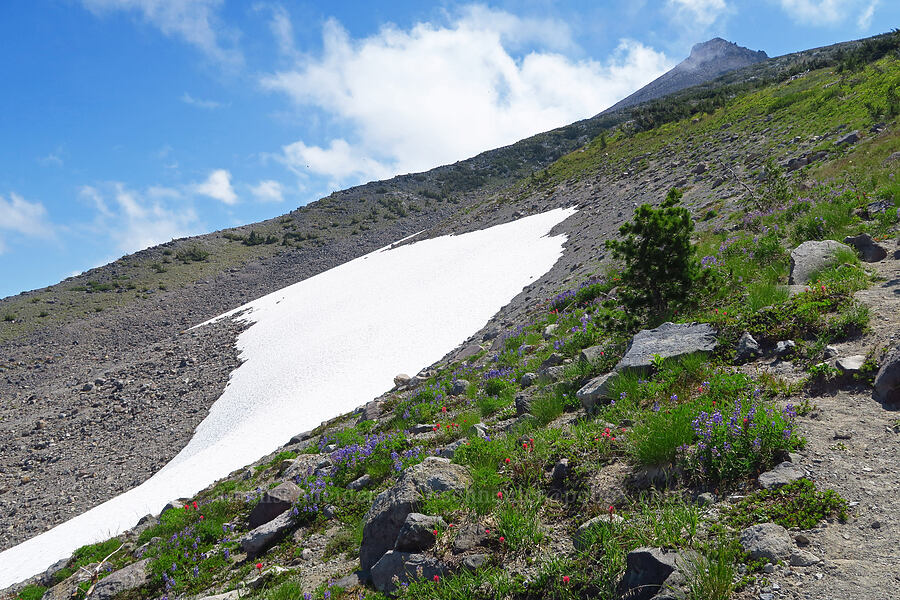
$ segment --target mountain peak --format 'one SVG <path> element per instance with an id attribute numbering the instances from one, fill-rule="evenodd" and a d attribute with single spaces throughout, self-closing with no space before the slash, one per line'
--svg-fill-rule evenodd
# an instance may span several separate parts
<path id="1" fill-rule="evenodd" d="M 672 69 L 641 89 L 622 100 L 605 111 L 605 113 L 632 106 L 711 80 L 729 71 L 767 60 L 769 56 L 763 51 L 753 51 L 719 37 L 716 37 L 705 42 L 697 43 L 692 47 L 690 55 Z"/>

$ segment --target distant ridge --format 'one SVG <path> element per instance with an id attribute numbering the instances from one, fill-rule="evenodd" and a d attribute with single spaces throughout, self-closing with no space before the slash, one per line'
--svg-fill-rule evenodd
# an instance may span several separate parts
<path id="1" fill-rule="evenodd" d="M 763 51 L 753 51 L 718 37 L 705 42 L 694 45 L 689 57 L 658 78 L 599 114 L 611 113 L 617 110 L 637 105 L 713 79 L 727 72 L 767 60 L 769 56 Z"/>

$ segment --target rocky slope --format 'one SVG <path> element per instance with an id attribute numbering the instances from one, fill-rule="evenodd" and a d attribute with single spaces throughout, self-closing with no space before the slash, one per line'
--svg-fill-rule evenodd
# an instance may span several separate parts
<path id="1" fill-rule="evenodd" d="M 223 517 L 236 534 L 214 548 L 231 561 L 214 565 L 215 579 L 179 572 L 163 578 L 146 562 L 147 579 L 135 578 L 147 598 L 164 593 L 169 576 L 179 579 L 173 594 L 208 594 L 242 586 L 258 596 L 298 578 L 297 589 L 322 597 L 331 580 L 356 571 L 363 518 L 376 493 L 395 488 L 396 481 L 383 473 L 358 487 L 367 492 L 307 521 L 282 518 L 262 532 L 250 527 L 250 515 L 262 490 L 319 469 L 328 474 L 342 435 L 399 434 L 397 418 L 408 428 L 409 446 L 433 453 L 464 439 L 483 437 L 464 419 L 481 418 L 488 438 L 518 440 L 521 415 L 539 411 L 505 394 L 496 406 L 484 390 L 493 355 L 505 354 L 507 338 L 523 342 L 513 364 L 516 391 L 533 400 L 561 389 L 560 415 L 524 431 L 537 440 L 534 463 L 524 459 L 500 475 L 504 483 L 530 473 L 532 487 L 547 491 L 535 534 L 524 535 L 509 523 L 501 501 L 475 510 L 429 507 L 467 529 L 444 537 L 418 563 L 443 579 L 464 564 L 477 569 L 485 598 L 507 583 L 490 565 L 499 560 L 544 598 L 600 594 L 588 573 L 604 570 L 575 552 L 573 536 L 584 518 L 613 505 L 629 523 L 661 515 L 640 508 L 643 497 L 626 480 L 644 472 L 628 449 L 603 450 L 605 427 L 627 430 L 649 418 L 649 404 L 631 414 L 586 412 L 574 393 L 601 369 L 576 370 L 580 350 L 569 346 L 568 328 L 546 333 L 549 300 L 602 274 L 611 262 L 603 245 L 641 202 L 658 203 L 671 187 L 681 187 L 710 256 L 722 258 L 735 237 L 760 235 L 759 225 L 786 227 L 778 244 L 793 247 L 798 231 L 833 237 L 851 227 L 894 236 L 895 220 L 876 216 L 868 201 L 897 202 L 889 180 L 899 150 L 894 121 L 864 107 L 896 79 L 897 63 L 891 59 L 848 79 L 832 67 L 743 93 L 725 106 L 647 132 L 620 127 L 551 163 L 579 139 L 564 132 L 592 131 L 587 123 L 545 139 L 569 140 L 531 164 L 517 146 L 472 158 L 469 172 L 486 174 L 518 152 L 520 166 L 440 201 L 418 191 L 437 184 L 447 169 L 386 182 L 348 190 L 290 216 L 237 231 L 304 233 L 303 238 L 288 236 L 289 246 L 249 246 L 218 233 L 149 250 L 71 282 L 4 301 L 9 308 L 69 301 L 82 311 L 102 299 L 88 319 L 70 313 L 3 344 L 0 419 L 4 443 L 0 479 L 4 548 L 132 485 L 176 453 L 220 391 L 236 361 L 228 341 L 235 332 L 233 324 L 180 334 L 186 326 L 427 226 L 431 235 L 477 229 L 557 206 L 579 205 L 580 211 L 559 227 L 570 235 L 563 258 L 545 277 L 528 287 L 475 336 L 425 374 L 448 395 L 449 413 L 407 424 L 399 408 L 426 389 L 420 384 L 388 395 L 368 407 L 364 417 L 348 414 L 284 448 L 295 455 L 271 456 L 197 497 L 210 510 L 239 490 L 237 503 Z M 797 460 L 818 482 L 832 486 L 853 503 L 851 526 L 823 525 L 793 533 L 810 539 L 817 561 L 806 567 L 772 569 L 772 583 L 745 584 L 743 593 L 803 596 L 829 589 L 869 589 L 868 597 L 887 597 L 887 589 L 856 555 L 844 556 L 834 543 L 865 537 L 866 551 L 890 561 L 897 535 L 880 512 L 891 505 L 891 485 L 844 484 L 838 475 L 887 476 L 884 460 L 859 474 L 854 457 L 872 458 L 872 445 L 892 444 L 892 421 L 864 383 L 854 387 L 816 364 L 820 350 L 809 340 L 794 362 L 775 355 L 774 341 L 748 371 L 773 390 L 778 405 L 819 404 L 797 422 L 809 444 Z M 887 281 L 881 293 L 857 292 L 873 311 L 872 335 L 848 337 L 830 360 L 859 353 L 877 360 L 890 340 L 893 265 L 877 267 Z M 840 206 L 860 214 L 818 233 L 818 222 L 791 206 L 837 175 L 847 179 L 823 191 L 842 197 L 849 185 L 857 194 Z M 115 291 L 114 283 L 159 261 L 169 289 Z M 130 545 L 112 561 L 115 567 L 137 564 L 145 551 L 157 559 L 161 550 L 139 532 L 157 521 L 150 519 L 124 540 Z M 757 213 L 752 208 L 779 187 L 769 157 L 786 169 L 792 204 Z M 567 481 L 587 486 L 592 499 L 569 510 L 551 492 Z M 841 408 L 844 397 L 864 407 L 848 443 L 830 419 L 853 419 Z M 723 348 L 736 341 L 709 306 L 690 317 L 713 322 L 722 333 Z M 369 230 L 353 234 L 353 219 L 376 205 L 382 213 Z M 195 244 L 210 249 L 208 260 L 163 262 Z M 715 496 L 703 522 L 712 522 L 738 500 Z M 503 536 L 524 545 L 508 549 L 486 532 L 499 526 L 518 533 Z M 674 496 L 695 507 L 702 487 L 676 487 Z M 453 461 L 480 477 L 476 458 L 464 454 Z M 577 328 L 586 308 L 573 306 L 561 312 Z M 825 375 L 831 387 L 799 387 L 797 381 Z M 110 289 L 70 290 L 87 281 L 112 284 Z M 684 545 L 664 536 L 641 541 L 666 547 Z M 474 388 L 450 393 L 453 382 L 467 376 Z M 555 567 L 535 560 L 540 553 L 564 558 Z M 372 194 L 400 198 L 406 205 L 369 199 Z M 734 301 L 737 310 L 752 314 L 744 298 Z M 568 480 L 562 458 L 570 460 L 575 478 Z M 350 482 L 330 481 L 332 488 L 351 489 Z M 713 366 L 731 369 L 728 355 Z M 185 524 L 197 513 L 178 511 Z M 824 388 L 836 396 L 816 401 Z M 704 549 L 687 536 L 691 552 Z M 579 587 L 565 591 L 563 576 Z M 753 490 L 752 476 L 738 489 Z M 509 597 L 532 597 L 518 588 Z M 529 384 L 520 376 L 542 373 Z M 378 420 L 357 430 L 354 422 Z M 71 593 L 71 583 L 52 594 Z M 460 430 L 442 432 L 456 420 Z M 781 73 L 797 67 L 782 61 Z M 60 499 L 58 480 L 69 492 Z M 358 585 L 351 576 L 340 587 Z M 233 545 L 243 535 L 247 546 Z"/>

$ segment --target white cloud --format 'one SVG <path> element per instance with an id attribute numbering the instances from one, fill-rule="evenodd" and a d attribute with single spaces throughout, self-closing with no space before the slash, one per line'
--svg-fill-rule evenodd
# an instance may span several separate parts
<path id="1" fill-rule="evenodd" d="M 99 15 L 115 11 L 135 11 L 141 14 L 144 20 L 156 27 L 166 35 L 180 38 L 199 49 L 208 56 L 222 63 L 240 64 L 243 59 L 239 51 L 234 48 L 223 48 L 222 37 L 233 43 L 236 37 L 236 33 L 223 27 L 216 14 L 224 0 L 82 0 L 84 6 L 94 13 Z"/>
<path id="2" fill-rule="evenodd" d="M 833 25 L 842 23 L 856 16 L 857 25 L 861 30 L 869 27 L 879 0 L 779 0 L 782 9 L 796 22 L 802 25 Z"/>
<path id="3" fill-rule="evenodd" d="M 192 191 L 197 194 L 203 195 L 220 201 L 226 204 L 231 205 L 235 204 L 238 199 L 231 185 L 231 176 L 230 172 L 224 169 L 218 169 L 211 172 L 206 181 L 192 186 Z"/>
<path id="4" fill-rule="evenodd" d="M 176 190 L 155 186 L 147 189 L 144 193 L 129 189 L 122 183 L 113 182 L 102 184 L 102 190 L 92 186 L 83 186 L 80 191 L 80 196 L 89 201 L 97 208 L 97 217 L 91 229 L 95 233 L 104 233 L 110 237 L 118 253 L 130 253 L 180 237 L 197 234 L 201 229 L 198 217 L 193 208 L 180 201 L 184 196 Z"/>
<path id="5" fill-rule="evenodd" d="M 267 202 L 281 202 L 284 200 L 283 195 L 283 190 L 282 186 L 279 182 L 272 180 L 262 180 L 255 186 L 251 187 L 251 192 L 258 201 Z"/>
<path id="6" fill-rule="evenodd" d="M 668 0 L 668 5 L 675 10 L 679 17 L 686 21 L 691 22 L 697 28 L 706 28 L 710 26 L 726 13 L 730 9 L 724 0 Z"/>
<path id="7" fill-rule="evenodd" d="M 10 193 L 8 200 L 0 195 L 0 232 L 5 231 L 31 238 L 50 239 L 55 237 L 54 226 L 47 221 L 47 211 L 41 202 L 28 202 L 21 196 L 15 193 Z M 0 237 L 0 254 L 6 250 L 7 246 L 4 240 Z"/>
<path id="8" fill-rule="evenodd" d="M 304 56 L 294 68 L 263 77 L 264 88 L 285 94 L 301 107 L 315 107 L 350 130 L 320 146 L 301 140 L 283 147 L 281 158 L 297 172 L 325 175 L 336 185 L 425 169 L 461 159 L 597 113 L 664 72 L 674 63 L 662 54 L 636 41 L 622 40 L 615 54 L 606 61 L 576 60 L 549 50 L 534 50 L 521 57 L 513 57 L 509 48 L 528 40 L 560 48 L 572 45 L 567 28 L 554 21 L 530 20 L 517 35 L 514 25 L 527 22 L 507 13 L 474 6 L 448 25 L 417 24 L 407 31 L 389 25 L 367 39 L 353 40 L 338 22 L 330 20 L 323 27 L 324 48 L 321 56 Z"/>
<path id="9" fill-rule="evenodd" d="M 222 107 L 222 103 L 215 101 L 195 98 L 186 92 L 182 95 L 181 100 L 186 104 L 200 108 L 207 109 L 214 109 Z"/>

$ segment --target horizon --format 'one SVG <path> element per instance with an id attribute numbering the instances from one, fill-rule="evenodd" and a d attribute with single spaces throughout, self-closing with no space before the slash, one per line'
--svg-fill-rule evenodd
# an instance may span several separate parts
<path id="1" fill-rule="evenodd" d="M 346 187 L 441 166 L 594 115 L 653 80 L 687 57 L 693 44 L 719 37 L 771 57 L 880 33 L 878 23 L 896 21 L 900 10 L 872 0 L 841 3 L 786 0 L 758 5 L 722 0 L 670 0 L 650 8 L 620 2 L 601 8 L 582 2 L 512 4 L 443 3 L 424 7 L 411 3 L 392 4 L 389 14 L 377 7 L 260 3 L 249 6 L 221 0 L 188 1 L 157 6 L 144 0 L 84 0 L 63 5 L 6 7 L 4 39 L 14 41 L 2 69 L 11 89 L 0 112 L 8 138 L 0 180 L 0 298 L 38 289 L 162 242 L 273 218 Z"/>

